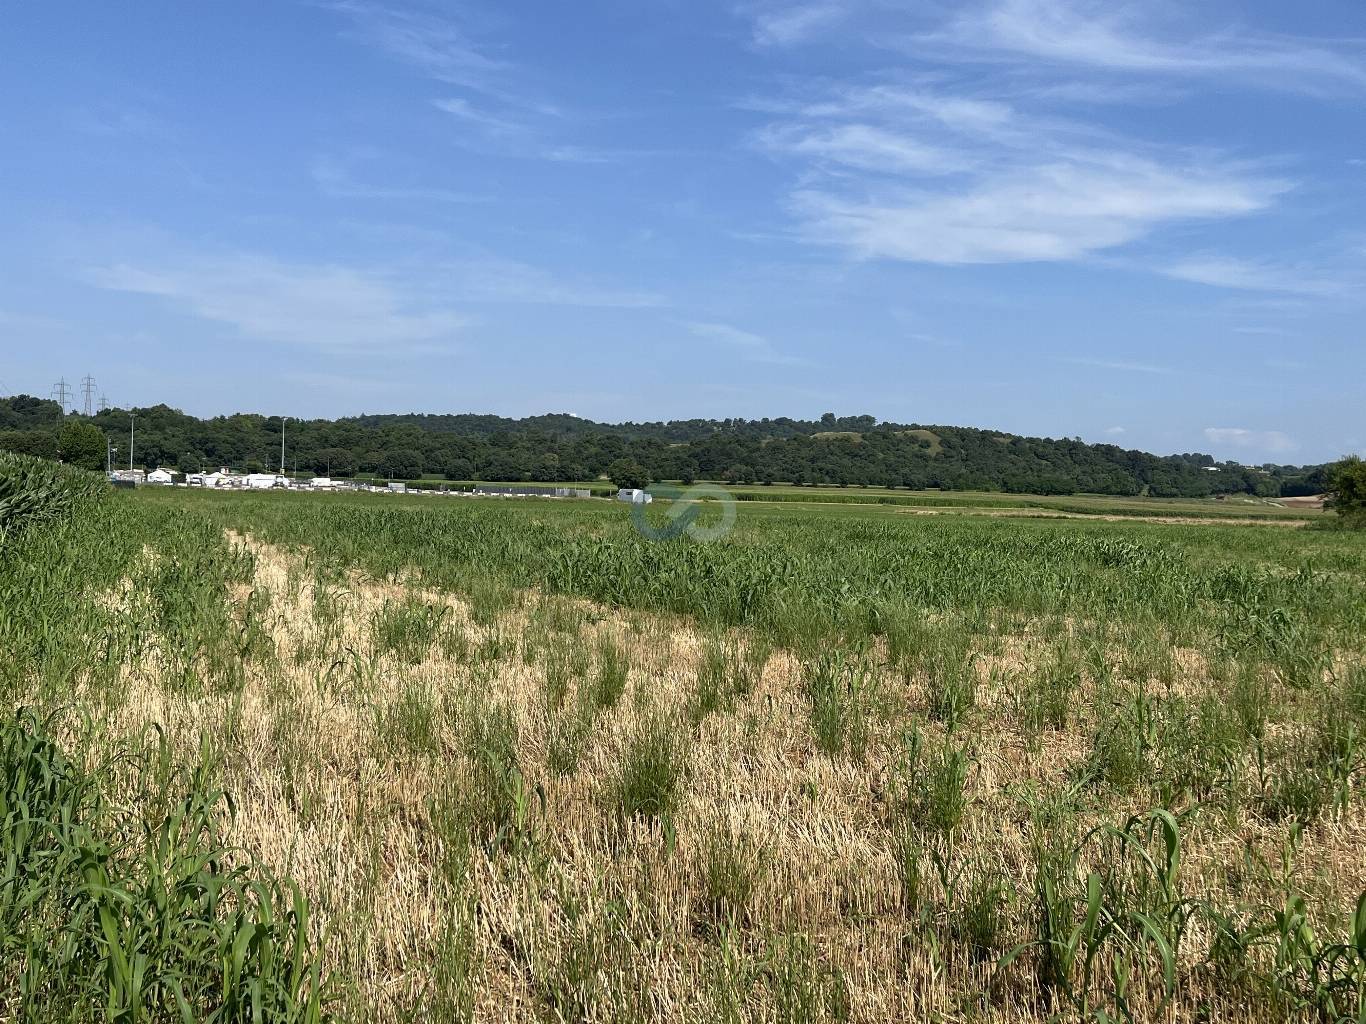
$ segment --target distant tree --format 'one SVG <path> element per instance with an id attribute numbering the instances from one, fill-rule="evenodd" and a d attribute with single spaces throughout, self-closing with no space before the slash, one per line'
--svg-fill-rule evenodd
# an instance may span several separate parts
<path id="1" fill-rule="evenodd" d="M 181 454 L 177 462 L 177 470 L 182 473 L 198 473 L 202 471 L 203 465 L 203 459 L 199 454 L 192 452 Z"/>
<path id="2" fill-rule="evenodd" d="M 1330 467 L 1327 476 L 1328 487 L 1326 505 L 1337 513 L 1344 524 L 1356 528 L 1366 528 L 1366 462 L 1356 456 L 1349 456 Z"/>
<path id="3" fill-rule="evenodd" d="M 744 484 L 752 482 L 755 478 L 755 473 L 751 466 L 743 464 L 734 464 L 724 472 L 723 478 L 726 482 L 734 484 Z"/>
<path id="4" fill-rule="evenodd" d="M 423 465 L 421 453 L 415 450 L 407 449 L 399 449 L 394 451 L 386 452 L 382 460 L 381 471 L 391 477 L 402 479 L 415 479 L 421 476 L 423 471 Z"/>
<path id="5" fill-rule="evenodd" d="M 623 458 L 614 461 L 607 467 L 607 476 L 618 489 L 638 489 L 645 488 L 650 482 L 647 472 L 639 463 L 633 460 Z"/>
<path id="6" fill-rule="evenodd" d="M 65 463 L 85 469 L 96 470 L 106 468 L 107 442 L 103 433 L 93 424 L 80 420 L 72 419 L 63 426 L 58 436 L 57 446 L 59 458 Z"/>
<path id="7" fill-rule="evenodd" d="M 468 459 L 461 457 L 456 457 L 447 461 L 445 468 L 445 474 L 448 479 L 460 481 L 474 479 L 474 467 Z"/>
<path id="8" fill-rule="evenodd" d="M 7 430 L 0 433 L 0 449 L 17 453 L 52 459 L 57 457 L 57 436 L 51 429 L 45 430 Z"/>
<path id="9" fill-rule="evenodd" d="M 337 447 L 328 447 L 318 450 L 311 460 L 314 469 L 319 472 L 343 477 L 352 475 L 356 470 L 356 460 L 350 450 Z"/>

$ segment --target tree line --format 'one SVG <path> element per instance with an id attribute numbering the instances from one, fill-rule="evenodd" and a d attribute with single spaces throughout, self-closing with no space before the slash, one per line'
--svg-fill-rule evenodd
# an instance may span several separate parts
<path id="1" fill-rule="evenodd" d="M 1325 467 L 1243 466 L 1196 452 L 1165 456 L 1073 439 L 1032 438 L 973 428 L 880 422 L 867 415 L 839 417 L 829 412 L 819 419 L 729 419 L 607 424 L 559 414 L 514 419 L 482 414 L 395 414 L 285 422 L 285 471 L 343 477 L 362 475 L 408 480 L 565 482 L 608 478 L 614 481 L 717 480 L 738 484 L 852 485 L 1051 494 L 1090 493 L 1190 498 L 1232 493 L 1271 496 L 1319 493 L 1326 489 Z M 163 404 L 134 410 L 110 409 L 89 417 L 64 412 L 51 400 L 22 395 L 0 399 L 0 448 L 96 467 L 128 464 L 129 420 L 134 417 L 134 465 L 192 472 L 222 467 L 246 471 L 279 469 L 282 419 L 247 413 L 199 419 Z"/>

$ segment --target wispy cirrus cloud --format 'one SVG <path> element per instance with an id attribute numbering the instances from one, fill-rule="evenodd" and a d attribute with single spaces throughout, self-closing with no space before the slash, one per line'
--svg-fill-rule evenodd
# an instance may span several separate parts
<path id="1" fill-rule="evenodd" d="M 798 164 L 800 182 L 787 196 L 800 238 L 845 249 L 856 257 L 947 264 L 1082 260 L 1137 241 L 1168 225 L 1245 216 L 1270 207 L 1293 184 L 1258 165 L 1192 149 L 1130 140 L 1052 112 L 1028 113 L 1009 100 L 980 92 L 961 94 L 919 83 L 823 84 L 823 93 L 753 105 L 777 117 L 756 131 L 755 144 L 774 157 Z"/>
<path id="2" fill-rule="evenodd" d="M 1062 363 L 1124 373 L 1134 373 L 1158 375 L 1174 375 L 1177 371 L 1173 368 L 1161 365 L 1132 361 L 1085 357 L 1065 357 L 1057 360 Z"/>
<path id="3" fill-rule="evenodd" d="M 766 150 L 787 155 L 807 157 L 825 163 L 872 171 L 899 172 L 940 175 L 963 171 L 972 166 L 965 154 L 921 141 L 913 135 L 889 130 L 878 126 L 858 123 L 815 125 L 798 123 L 770 125 L 759 133 L 758 142 Z"/>
<path id="4" fill-rule="evenodd" d="M 850 1 L 824 0 L 824 2 L 786 3 L 770 3 L 759 6 L 747 5 L 740 9 L 740 14 L 751 17 L 754 42 L 762 46 L 791 46 L 801 43 L 841 22 L 849 13 Z"/>
<path id="5" fill-rule="evenodd" d="M 439 268 L 440 277 L 447 282 L 455 295 L 468 302 L 575 306 L 620 309 L 644 309 L 668 305 L 666 297 L 656 292 L 639 289 L 616 287 L 581 277 L 565 277 L 520 261 L 484 256 L 480 258 L 447 264 Z"/>
<path id="6" fill-rule="evenodd" d="M 1177 279 L 1226 289 L 1278 292 L 1316 296 L 1333 296 L 1345 291 L 1344 283 L 1320 271 L 1215 255 L 1199 255 L 1184 259 L 1163 268 L 1163 273 Z"/>
<path id="7" fill-rule="evenodd" d="M 1244 215 L 1266 208 L 1288 185 L 1274 179 L 1238 173 L 1238 169 L 1196 164 L 1174 167 L 1131 154 L 1072 152 L 1045 163 L 1025 162 L 935 190 L 915 183 L 870 188 L 857 193 L 810 187 L 793 192 L 790 206 L 800 220 L 800 232 L 809 239 L 842 247 L 861 258 L 887 258 L 928 263 L 957 264 L 1079 260 L 1135 241 L 1166 224 Z"/>
<path id="8" fill-rule="evenodd" d="M 1250 217 L 1279 206 L 1309 172 L 1291 153 L 1268 153 L 1260 160 L 1214 148 L 1123 135 L 1112 118 L 1097 117 L 1097 105 L 1150 104 L 1188 97 L 1201 75 L 1231 87 L 1293 89 L 1309 93 L 1366 89 L 1366 59 L 1344 45 L 1212 27 L 1203 9 L 1095 0 L 977 0 L 965 5 L 858 5 L 860 18 L 840 27 L 840 41 L 914 53 L 918 65 L 837 79 L 785 76 L 779 95 L 748 104 L 770 118 L 752 134 L 754 145 L 795 170 L 784 203 L 797 238 L 843 250 L 854 257 L 952 265 L 1107 260 L 1220 287 L 1324 296 L 1342 293 L 1341 274 L 1242 256 L 1192 255 L 1140 262 L 1121 254 L 1160 232 Z M 879 31 L 864 31 L 877 18 Z"/>
<path id="9" fill-rule="evenodd" d="M 439 81 L 480 91 L 500 91 L 496 78 L 510 68 L 509 62 L 486 53 L 486 48 L 475 43 L 466 29 L 450 16 L 443 17 L 369 0 L 323 0 L 321 6 L 348 17 L 352 25 L 351 35 Z"/>
<path id="10" fill-rule="evenodd" d="M 748 361 L 776 365 L 796 366 L 811 365 L 808 359 L 781 354 L 767 337 L 723 323 L 715 322 L 690 322 L 685 325 L 692 334 L 700 338 L 721 343 L 731 348 L 742 358 Z"/>
<path id="11" fill-rule="evenodd" d="M 1198 7 L 1185 9 L 1158 4 L 1093 0 L 989 0 L 970 9 L 940 29 L 914 35 L 917 47 L 949 47 L 987 59 L 1041 61 L 1110 71 L 1174 76 L 1231 78 L 1259 88 L 1334 91 L 1366 89 L 1366 63 L 1351 52 L 1316 41 L 1253 33 L 1234 27 L 1202 30 L 1188 23 L 1200 12 Z M 1169 26 L 1160 22 L 1163 12 L 1182 11 L 1188 20 Z"/>
<path id="12" fill-rule="evenodd" d="M 445 349 L 451 345 L 470 319 L 409 285 L 398 274 L 341 265 L 290 263 L 257 254 L 239 252 L 214 254 L 186 253 L 173 262 L 113 262 L 87 268 L 84 278 L 99 288 L 153 297 L 178 312 L 228 326 L 245 338 L 338 353 Z"/>

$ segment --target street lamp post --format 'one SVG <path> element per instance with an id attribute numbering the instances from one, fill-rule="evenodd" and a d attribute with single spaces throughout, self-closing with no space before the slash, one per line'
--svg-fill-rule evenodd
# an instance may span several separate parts
<path id="1" fill-rule="evenodd" d="M 287 416 L 281 416 L 281 450 L 280 473 L 283 476 L 285 472 L 285 424 L 288 418 Z"/>
<path id="2" fill-rule="evenodd" d="M 135 414 L 130 412 L 130 438 L 129 461 L 129 468 L 130 474 L 133 470 L 134 444 L 134 424 Z"/>

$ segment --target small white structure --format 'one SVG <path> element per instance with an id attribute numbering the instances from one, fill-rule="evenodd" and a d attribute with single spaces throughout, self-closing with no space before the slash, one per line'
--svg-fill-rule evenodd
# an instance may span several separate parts
<path id="1" fill-rule="evenodd" d="M 275 474 L 257 473 L 251 473 L 246 476 L 246 485 L 248 489 L 269 489 L 274 488 L 277 484 L 277 477 Z"/>
<path id="2" fill-rule="evenodd" d="M 333 488 L 333 481 L 328 477 L 315 477 L 311 479 L 309 486 L 316 490 L 329 490 Z"/>
<path id="3" fill-rule="evenodd" d="M 169 485 L 173 483 L 173 477 L 171 472 L 160 467 L 147 474 L 146 481 L 148 484 L 161 485 Z"/>
<path id="4" fill-rule="evenodd" d="M 407 490 L 407 484 L 404 482 L 388 482 L 388 491 L 396 493 L 405 493 Z"/>
<path id="5" fill-rule="evenodd" d="M 652 502 L 652 495 L 642 489 L 634 488 L 623 488 L 618 490 L 617 500 L 634 504 L 648 504 Z"/>

